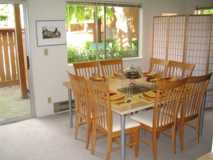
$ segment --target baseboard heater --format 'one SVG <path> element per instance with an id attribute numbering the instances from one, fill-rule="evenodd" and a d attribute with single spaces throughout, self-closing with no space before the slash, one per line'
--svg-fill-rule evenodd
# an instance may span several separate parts
<path id="1" fill-rule="evenodd" d="M 54 105 L 54 113 L 58 113 L 62 112 L 67 111 L 69 110 L 68 101 L 62 101 L 60 102 L 55 102 Z M 75 104 L 74 100 L 72 100 L 72 101 L 72 110 L 74 110 L 75 106 L 74 108 Z"/>
<path id="2" fill-rule="evenodd" d="M 69 110 L 68 103 L 68 101 L 60 101 L 62 102 L 58 102 L 54 103 L 54 113 L 58 113 L 62 112 L 67 111 Z"/>

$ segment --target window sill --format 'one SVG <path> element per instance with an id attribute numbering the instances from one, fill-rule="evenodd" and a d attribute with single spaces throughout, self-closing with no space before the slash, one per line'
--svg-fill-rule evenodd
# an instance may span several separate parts
<path id="1" fill-rule="evenodd" d="M 122 58 L 123 61 L 127 61 L 136 60 L 144 59 L 140 56 L 138 57 L 132 57 L 126 58 Z"/>
<path id="2" fill-rule="evenodd" d="M 123 58 L 121 59 L 124 61 L 138 60 L 142 60 L 144 58 L 140 56 L 139 57 L 135 57 Z M 68 63 L 67 65 L 71 67 L 72 65 L 73 67 L 73 63 Z"/>

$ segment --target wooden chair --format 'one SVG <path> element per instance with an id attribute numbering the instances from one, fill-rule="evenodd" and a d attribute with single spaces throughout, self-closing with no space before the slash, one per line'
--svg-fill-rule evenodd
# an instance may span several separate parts
<path id="1" fill-rule="evenodd" d="M 81 76 L 82 76 L 88 79 L 93 76 L 96 75 L 100 75 L 99 66 L 99 62 L 97 61 L 92 61 L 90 62 L 85 62 L 75 63 L 73 64 L 75 72 L 76 75 Z"/>
<path id="2" fill-rule="evenodd" d="M 181 62 L 173 61 L 169 61 L 167 66 L 165 70 L 164 76 L 167 77 L 171 77 L 184 78 L 189 77 L 191 76 L 193 71 L 195 67 L 195 65 L 193 64 L 189 64 Z"/>
<path id="3" fill-rule="evenodd" d="M 177 114 L 180 106 L 183 90 L 184 92 L 184 85 L 186 81 L 186 79 L 182 79 L 184 80 L 171 81 L 165 80 L 161 80 L 157 81 L 158 90 L 157 91 L 157 96 L 154 103 L 154 108 L 150 110 L 146 111 L 139 112 L 138 114 L 132 116 L 131 118 L 141 124 L 141 128 L 151 133 L 152 135 L 152 142 L 151 144 L 145 140 L 143 141 L 147 144 L 149 144 L 152 146 L 153 158 L 155 160 L 157 160 L 157 143 L 160 133 L 161 133 L 167 130 L 171 129 L 172 133 L 170 136 L 171 136 L 172 142 L 172 147 L 175 154 L 176 150 L 176 122 Z"/>
<path id="4" fill-rule="evenodd" d="M 182 108 L 181 109 L 180 113 L 178 116 L 178 125 L 181 148 L 182 152 L 184 148 L 184 131 L 185 125 L 189 122 L 194 120 L 195 123 L 193 128 L 195 128 L 196 134 L 196 142 L 199 143 L 200 131 L 200 121 L 202 109 L 203 106 L 204 108 L 204 99 L 206 91 L 207 91 L 208 83 L 211 77 L 211 74 L 208 74 L 208 75 L 193 77 L 188 78 L 186 85 L 185 92 L 185 94 Z"/>
<path id="5" fill-rule="evenodd" d="M 151 58 L 150 61 L 150 63 L 149 72 L 153 72 L 163 74 L 165 71 L 166 65 L 167 67 L 168 61 L 167 60 L 155 58 Z"/>
<path id="6" fill-rule="evenodd" d="M 100 61 L 100 65 L 103 76 L 107 77 L 111 76 L 116 73 L 118 73 L 122 71 L 123 71 L 123 64 L 122 59 L 114 59 L 112 60 L 108 60 Z"/>
<path id="7" fill-rule="evenodd" d="M 80 126 L 86 124 L 87 126 L 86 146 L 87 149 L 89 145 L 89 140 L 91 128 L 92 119 L 91 114 L 89 96 L 88 88 L 88 84 L 87 80 L 83 77 L 77 76 L 70 73 L 69 73 L 72 89 L 75 99 L 75 138 L 77 139 L 79 131 Z"/>
<path id="8" fill-rule="evenodd" d="M 101 133 L 106 134 L 107 138 L 107 147 L 106 160 L 112 159 L 111 158 L 112 146 L 112 142 L 119 138 L 120 134 L 121 127 L 120 124 L 120 116 L 112 113 L 110 100 L 109 93 L 109 87 L 107 83 L 105 82 L 90 81 L 90 88 L 93 104 L 92 106 L 94 106 L 92 111 L 93 115 L 92 136 L 91 134 L 92 144 L 92 151 L 93 155 L 95 153 L 96 143 L 96 138 L 98 133 Z M 126 134 L 130 136 L 130 144 L 129 144 L 134 150 L 135 156 L 137 157 L 139 153 L 139 124 L 136 122 L 132 120 L 127 118 L 126 121 Z"/>

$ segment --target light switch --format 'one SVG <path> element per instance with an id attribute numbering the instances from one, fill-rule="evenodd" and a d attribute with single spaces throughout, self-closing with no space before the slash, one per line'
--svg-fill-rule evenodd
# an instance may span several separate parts
<path id="1" fill-rule="evenodd" d="M 44 50 L 44 55 L 47 56 L 48 56 L 48 49 L 46 47 Z"/>

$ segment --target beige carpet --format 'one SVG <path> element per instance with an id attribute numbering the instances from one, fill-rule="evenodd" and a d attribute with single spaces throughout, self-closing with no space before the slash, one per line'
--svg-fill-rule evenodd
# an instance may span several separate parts
<path id="1" fill-rule="evenodd" d="M 17 118 L 25 117 L 30 115 L 30 103 L 29 99 L 22 99 L 21 96 L 21 92 L 19 86 L 11 86 L 13 87 L 8 87 L 0 88 L 0 122 L 3 121 L 12 119 Z"/>
<path id="2" fill-rule="evenodd" d="M 91 155 L 89 151 L 85 149 L 85 144 L 82 140 L 74 140 L 73 129 L 69 129 L 68 117 L 68 113 L 59 115 L 52 116 L 40 119 L 32 119 L 4 126 L 0 126 L 0 160 L 103 160 L 106 147 L 106 139 L 104 138 L 98 140 L 97 145 L 97 151 L 96 155 Z M 213 133 L 213 129 L 212 125 L 213 121 L 213 111 L 206 113 L 205 119 L 205 123 L 204 134 L 199 145 L 195 145 L 194 140 L 194 135 L 192 129 L 188 128 L 186 131 L 185 139 L 186 143 L 186 148 L 185 152 L 181 153 L 178 144 L 177 155 L 172 154 L 171 143 L 168 137 L 164 136 L 160 136 L 159 145 L 159 149 L 158 153 L 159 157 L 159 160 L 195 160 L 203 154 L 209 152 L 211 148 L 212 137 Z M 152 153 L 150 147 L 141 143 L 140 152 L 140 159 L 147 160 L 152 160 Z M 112 160 L 119 160 L 119 151 L 113 153 Z M 132 152 L 128 150 L 127 155 L 129 160 L 133 160 Z M 82 139 L 84 137 L 83 134 L 79 137 Z M 82 128 L 81 132 L 82 134 L 85 128 Z M 148 138 L 149 137 L 148 133 L 145 137 Z"/>

